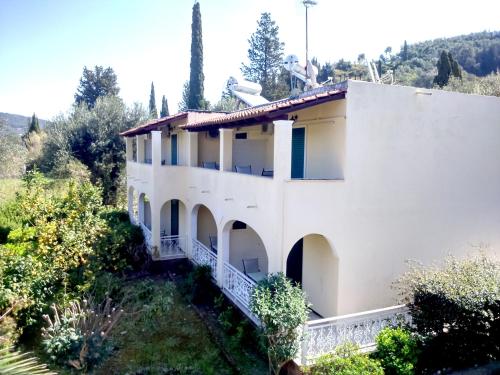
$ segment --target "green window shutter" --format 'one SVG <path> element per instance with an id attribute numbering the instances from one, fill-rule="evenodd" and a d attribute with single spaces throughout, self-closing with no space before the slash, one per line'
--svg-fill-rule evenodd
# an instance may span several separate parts
<path id="1" fill-rule="evenodd" d="M 304 172 L 305 150 L 305 128 L 292 128 L 292 147 L 291 170 L 291 178 L 301 179 L 304 178 Z"/>
<path id="2" fill-rule="evenodd" d="M 176 134 L 172 134 L 171 137 L 171 152 L 172 150 L 171 159 L 171 165 L 177 165 L 177 156 L 178 152 L 177 147 L 177 136 Z"/>
<path id="3" fill-rule="evenodd" d="M 179 201 L 177 200 L 172 200 L 171 203 L 171 234 L 172 236 L 179 235 Z"/>

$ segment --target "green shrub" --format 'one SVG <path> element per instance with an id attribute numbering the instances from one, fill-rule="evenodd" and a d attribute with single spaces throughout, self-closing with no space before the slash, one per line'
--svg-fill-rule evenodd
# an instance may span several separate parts
<path id="1" fill-rule="evenodd" d="M 200 371 L 196 370 L 191 367 L 180 367 L 158 366 L 149 366 L 147 367 L 140 368 L 133 371 L 128 372 L 124 375 L 203 375 Z"/>
<path id="2" fill-rule="evenodd" d="M 187 296 L 189 301 L 196 304 L 205 304 L 213 301 L 215 294 L 215 289 L 211 277 L 211 267 L 207 265 L 203 265 L 201 266 L 194 266 L 187 276 L 187 277 L 182 287 Z"/>
<path id="3" fill-rule="evenodd" d="M 430 372 L 447 368 L 459 368 L 472 366 L 500 359 L 500 263 L 490 260 L 484 254 L 465 260 L 457 260 L 450 257 L 442 267 L 413 267 L 400 281 L 399 285 L 403 293 L 407 295 L 415 331 L 422 339 L 422 351 L 418 363 L 419 371 Z"/>
<path id="4" fill-rule="evenodd" d="M 291 281 L 282 273 L 270 274 L 267 278 L 259 282 L 255 288 L 251 297 L 250 306 L 251 311 L 260 321 L 262 325 L 262 334 L 266 339 L 268 343 L 268 354 L 269 368 L 272 373 L 278 374 L 284 364 L 295 357 L 299 349 L 300 334 L 299 327 L 302 327 L 306 321 L 308 305 L 306 301 L 305 294 L 300 287 L 293 285 Z"/>
<path id="5" fill-rule="evenodd" d="M 306 374 L 315 375 L 384 375 L 384 371 L 380 363 L 376 360 L 372 359 L 367 355 L 359 353 L 359 349 L 355 344 L 347 343 L 336 348 L 334 353 L 325 355 L 319 358 L 313 366 L 306 370 Z"/>
<path id="6" fill-rule="evenodd" d="M 401 328 L 384 328 L 378 335 L 376 339 L 377 352 L 372 356 L 379 360 L 383 367 L 386 375 L 410 375 L 414 374 L 419 352 L 417 339 L 408 331 Z"/>

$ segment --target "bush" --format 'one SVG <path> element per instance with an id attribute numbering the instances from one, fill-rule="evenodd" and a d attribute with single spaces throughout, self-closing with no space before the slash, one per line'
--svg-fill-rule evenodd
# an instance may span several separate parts
<path id="1" fill-rule="evenodd" d="M 399 285 L 403 293 L 407 296 L 415 330 L 422 340 L 422 353 L 418 362 L 419 371 L 434 371 L 446 368 L 457 368 L 473 366 L 500 359 L 500 263 L 490 260 L 484 254 L 476 257 L 460 261 L 450 257 L 441 268 L 435 267 L 413 267 L 400 281 Z"/>
<path id="2" fill-rule="evenodd" d="M 92 300 L 76 301 L 72 301 L 67 308 L 52 306 L 53 316 L 43 315 L 48 324 L 43 331 L 43 343 L 45 350 L 50 357 L 52 361 L 70 366 L 78 370 L 90 368 L 97 364 L 110 352 L 110 348 L 106 341 L 112 329 L 123 314 L 123 310 L 114 306 L 109 298 L 101 304 L 95 304 Z"/>
<path id="3" fill-rule="evenodd" d="M 384 375 L 384 371 L 380 363 L 376 360 L 372 359 L 366 355 L 359 353 L 359 349 L 355 344 L 347 343 L 336 348 L 334 353 L 325 355 L 319 358 L 316 363 L 308 369 L 306 369 L 306 374 L 315 375 Z"/>
<path id="4" fill-rule="evenodd" d="M 306 322 L 308 305 L 306 301 L 305 295 L 301 288 L 295 285 L 282 273 L 270 274 L 267 278 L 259 282 L 255 288 L 251 297 L 250 308 L 252 312 L 260 321 L 262 325 L 262 334 L 267 339 L 268 345 L 268 355 L 269 367 L 272 373 L 278 374 L 281 368 L 285 363 L 294 358 L 298 352 L 300 336 L 299 329 Z"/>
<path id="5" fill-rule="evenodd" d="M 201 266 L 196 266 L 190 271 L 182 288 L 185 291 L 189 301 L 196 304 L 205 304 L 213 301 L 215 291 L 211 277 L 211 267 L 207 265 L 203 265 Z"/>
<path id="6" fill-rule="evenodd" d="M 386 375 L 411 375 L 415 373 L 415 366 L 417 362 L 418 354 L 418 350 L 417 339 L 408 331 L 401 328 L 384 328 L 378 335 L 376 339 L 377 352 L 372 356 L 380 361 Z"/>

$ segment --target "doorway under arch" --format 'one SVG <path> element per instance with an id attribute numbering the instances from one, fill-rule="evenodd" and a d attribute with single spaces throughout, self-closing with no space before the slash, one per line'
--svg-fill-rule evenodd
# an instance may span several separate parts
<path id="1" fill-rule="evenodd" d="M 302 288 L 306 293 L 308 300 L 312 305 L 311 309 L 321 317 L 335 316 L 337 314 L 338 278 L 338 258 L 335 256 L 334 251 L 327 239 L 323 236 L 319 234 L 309 234 L 298 240 L 292 248 L 287 258 L 286 271 L 286 275 L 292 280 L 300 284 Z"/>

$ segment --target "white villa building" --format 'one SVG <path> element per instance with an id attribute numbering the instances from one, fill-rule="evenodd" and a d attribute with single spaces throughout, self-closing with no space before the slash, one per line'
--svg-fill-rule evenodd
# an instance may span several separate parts
<path id="1" fill-rule="evenodd" d="M 312 316 L 323 318 L 343 316 L 394 306 L 398 300 L 391 284 L 407 269 L 406 260 L 413 259 L 427 264 L 442 259 L 449 253 L 459 256 L 472 252 L 477 245 L 488 246 L 497 256 L 500 248 L 500 98 L 355 81 L 350 80 L 343 84 L 316 89 L 292 99 L 286 99 L 229 113 L 185 112 L 159 119 L 126 131 L 128 208 L 132 220 L 142 226 L 153 256 L 159 259 L 187 257 L 198 263 L 211 265 L 215 281 L 228 296 L 245 311 L 253 284 L 268 273 L 283 272 L 301 284 L 312 306 Z"/>

